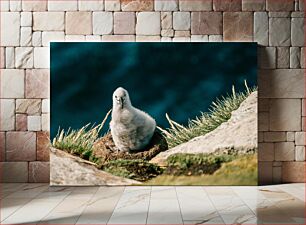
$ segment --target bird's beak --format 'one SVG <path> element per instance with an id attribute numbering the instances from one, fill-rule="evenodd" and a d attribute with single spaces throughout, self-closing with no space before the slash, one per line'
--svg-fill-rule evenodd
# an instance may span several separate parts
<path id="1" fill-rule="evenodd" d="M 122 99 L 121 97 L 117 99 L 117 103 L 119 104 L 122 109 L 123 109 L 123 97 Z"/>

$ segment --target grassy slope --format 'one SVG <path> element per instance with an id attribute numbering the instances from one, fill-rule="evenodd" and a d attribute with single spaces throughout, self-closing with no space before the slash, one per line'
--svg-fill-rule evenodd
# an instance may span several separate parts
<path id="1" fill-rule="evenodd" d="M 193 176 L 184 176 L 162 175 L 157 177 L 145 183 L 145 185 L 257 185 L 257 154 L 253 154 L 251 155 L 241 156 L 234 160 L 230 162 L 222 164 L 221 168 L 211 175 Z"/>

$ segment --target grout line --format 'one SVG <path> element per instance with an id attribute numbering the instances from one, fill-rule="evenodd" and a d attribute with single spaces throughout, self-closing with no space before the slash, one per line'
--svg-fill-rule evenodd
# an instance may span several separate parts
<path id="1" fill-rule="evenodd" d="M 177 187 L 176 186 L 174 187 L 176 195 L 176 200 L 177 200 L 180 211 L 181 221 L 182 219 L 182 224 L 184 224 L 184 221 L 182 213 L 181 206 L 178 196 L 177 191 Z"/>
<path id="2" fill-rule="evenodd" d="M 126 186 L 124 186 L 124 188 L 122 192 L 115 205 L 114 206 L 113 210 L 111 214 L 106 223 L 107 224 L 109 224 L 109 222 L 113 215 L 118 204 L 120 200 L 123 196 L 126 190 Z"/>
<path id="3" fill-rule="evenodd" d="M 147 213 L 146 220 L 146 224 L 148 224 L 148 219 L 150 207 L 151 199 L 152 190 L 152 186 L 151 185 L 150 190 L 149 200 Z"/>

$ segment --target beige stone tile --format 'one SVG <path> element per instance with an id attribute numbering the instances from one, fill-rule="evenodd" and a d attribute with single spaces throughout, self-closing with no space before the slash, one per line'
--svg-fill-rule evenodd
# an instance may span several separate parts
<path id="1" fill-rule="evenodd" d="M 175 42 L 190 42 L 191 38 L 189 37 L 173 37 L 172 41 Z"/>
<path id="2" fill-rule="evenodd" d="M 281 172 L 282 174 L 281 170 L 282 170 L 281 166 L 273 166 L 273 184 L 278 184 L 282 183 L 282 176 Z"/>
<path id="3" fill-rule="evenodd" d="M 64 16 L 64 12 L 33 12 L 33 31 L 63 31 L 65 27 L 64 24 L 65 17 Z"/>
<path id="4" fill-rule="evenodd" d="M 192 12 L 191 15 L 191 33 L 197 35 L 217 34 L 222 34 L 222 13 L 218 12 Z"/>
<path id="5" fill-rule="evenodd" d="M 41 162 L 38 161 L 34 162 L 29 162 L 29 182 L 40 183 L 44 183 L 49 182 L 50 178 L 50 166 L 49 162 Z"/>
<path id="6" fill-rule="evenodd" d="M 290 40 L 290 18 L 270 18 L 269 21 L 269 45 L 272 46 L 278 46 L 276 47 L 285 46 L 290 46 L 291 41 Z"/>
<path id="7" fill-rule="evenodd" d="M 253 14 L 249 12 L 225 12 L 223 15 L 223 29 L 224 41 L 253 41 Z"/>
<path id="8" fill-rule="evenodd" d="M 160 42 L 161 37 L 159 36 L 141 36 L 137 35 L 136 38 L 136 42 Z"/>
<path id="9" fill-rule="evenodd" d="M 40 69 L 36 69 L 32 70 L 27 70 L 26 73 L 26 98 L 48 98 L 50 97 L 49 88 L 49 72 L 48 70 Z"/>
<path id="10" fill-rule="evenodd" d="M 27 115 L 23 114 L 16 114 L 16 131 L 27 131 Z"/>
<path id="11" fill-rule="evenodd" d="M 111 12 L 93 12 L 93 34 L 101 35 L 110 34 L 113 32 L 113 13 Z"/>
<path id="12" fill-rule="evenodd" d="M 1 12 L 5 12 L 9 11 L 9 0 L 2 0 L 4 1 L 0 1 Z"/>
<path id="13" fill-rule="evenodd" d="M 122 11 L 152 11 L 154 8 L 154 1 L 152 0 L 121 0 L 121 7 Z"/>
<path id="14" fill-rule="evenodd" d="M 268 46 L 269 42 L 268 17 L 268 16 L 267 12 L 255 12 L 254 15 L 254 41 L 263 46 Z"/>
<path id="15" fill-rule="evenodd" d="M 103 35 L 102 37 L 102 41 L 111 42 L 134 42 L 136 38 L 135 35 Z"/>
<path id="16" fill-rule="evenodd" d="M 42 45 L 47 47 L 50 46 L 50 42 L 60 41 L 64 41 L 65 39 L 65 33 L 61 31 L 45 31 L 47 32 L 42 32 Z"/>
<path id="17" fill-rule="evenodd" d="M 304 132 L 296 132 L 295 135 L 295 144 L 298 145 L 302 146 L 306 145 L 305 139 L 305 135 L 306 133 Z"/>
<path id="18" fill-rule="evenodd" d="M 120 2 L 120 0 L 105 0 L 105 11 L 120 11 L 121 7 Z"/>
<path id="19" fill-rule="evenodd" d="M 230 11 L 234 12 L 237 11 L 241 11 L 242 7 L 242 1 L 238 0 L 213 0 L 213 7 L 214 11 Z"/>
<path id="20" fill-rule="evenodd" d="M 295 161 L 305 161 L 305 146 L 296 146 L 295 149 Z"/>
<path id="21" fill-rule="evenodd" d="M 114 34 L 135 34 L 135 28 L 136 20 L 136 16 L 134 12 L 114 12 Z"/>
<path id="22" fill-rule="evenodd" d="M 6 47 L 5 50 L 5 67 L 8 69 L 13 69 L 15 66 L 15 48 L 13 47 Z"/>
<path id="23" fill-rule="evenodd" d="M 269 102 L 271 102 L 270 109 L 270 130 L 273 131 L 300 131 L 301 129 L 301 100 L 299 99 L 274 99 Z"/>
<path id="24" fill-rule="evenodd" d="M 102 11 L 104 8 L 104 1 L 102 0 L 78 0 L 78 9 L 81 11 Z M 107 0 L 105 1 L 109 1 L 111 0 Z"/>
<path id="25" fill-rule="evenodd" d="M 298 47 L 290 47 L 290 68 L 298 69 L 301 68 L 301 49 Z"/>
<path id="26" fill-rule="evenodd" d="M 172 0 L 162 1 L 156 0 L 158 1 L 154 1 L 154 10 L 157 11 L 178 11 L 178 8 L 179 4 L 178 6 L 179 1 L 177 0 Z"/>
<path id="27" fill-rule="evenodd" d="M 287 137 L 286 139 L 286 132 L 265 132 L 264 135 L 264 141 L 267 142 L 279 142 L 286 141 Z"/>
<path id="28" fill-rule="evenodd" d="M 305 37 L 304 32 L 305 34 L 304 23 L 304 18 L 292 18 L 291 23 L 291 40 L 292 46 L 301 46 L 299 47 L 305 46 L 305 42 L 304 41 Z"/>
<path id="29" fill-rule="evenodd" d="M 40 31 L 35 31 L 34 33 L 33 31 L 32 38 L 32 45 L 35 47 L 41 47 L 42 45 L 42 32 Z"/>
<path id="30" fill-rule="evenodd" d="M 294 0 L 277 1 L 273 0 L 267 0 L 266 3 L 266 7 L 268 11 L 292 11 L 294 8 Z"/>
<path id="31" fill-rule="evenodd" d="M 189 12 L 174 12 L 173 15 L 173 29 L 176 30 L 190 30 L 191 22 L 191 17 Z"/>
<path id="32" fill-rule="evenodd" d="M 258 115 L 258 130 L 261 131 L 268 131 L 269 129 L 269 113 L 267 112 L 259 112 Z"/>
<path id="33" fill-rule="evenodd" d="M 172 13 L 170 12 L 161 12 L 161 28 L 164 29 L 172 29 L 173 27 L 173 20 Z"/>
<path id="34" fill-rule="evenodd" d="M 282 168 L 282 181 L 285 182 L 304 182 L 306 181 L 305 176 L 305 162 L 284 162 Z"/>
<path id="35" fill-rule="evenodd" d="M 272 69 L 276 68 L 276 48 L 274 47 L 259 47 L 258 50 L 258 64 L 259 68 L 264 69 Z"/>
<path id="36" fill-rule="evenodd" d="M 21 26 L 30 27 L 32 26 L 32 13 L 30 12 L 21 12 Z"/>
<path id="37" fill-rule="evenodd" d="M 61 0 L 48 0 L 48 11 L 77 11 L 78 9 L 78 0 L 71 0 L 67 1 Z"/>
<path id="38" fill-rule="evenodd" d="M 42 102 L 42 113 L 50 113 L 50 99 L 43 99 Z"/>
<path id="39" fill-rule="evenodd" d="M 36 159 L 36 133 L 32 132 L 8 132 L 6 135 L 6 159 L 9 161 L 32 161 Z"/>
<path id="40" fill-rule="evenodd" d="M 86 41 L 93 42 L 100 42 L 101 40 L 101 36 L 99 35 L 86 35 L 85 38 Z"/>
<path id="41" fill-rule="evenodd" d="M 44 113 L 41 115 L 42 119 L 41 117 L 42 121 L 42 130 L 45 131 L 50 131 L 50 114 L 48 113 Z"/>
<path id="42" fill-rule="evenodd" d="M 11 0 L 10 3 L 10 10 L 11 12 L 18 11 L 16 12 L 21 11 L 22 7 L 22 3 L 21 5 L 22 1 L 21 0 L 17 0 L 13 1 Z"/>
<path id="43" fill-rule="evenodd" d="M 305 94 L 304 81 L 305 80 L 304 75 L 304 71 L 300 69 L 279 69 L 275 70 L 258 70 L 258 74 L 259 98 L 303 98 Z"/>
<path id="44" fill-rule="evenodd" d="M 71 42 L 80 42 L 85 41 L 85 35 L 65 35 L 65 41 L 68 42 L 66 41 Z"/>
<path id="45" fill-rule="evenodd" d="M 65 26 L 66 34 L 71 35 L 75 35 L 79 34 L 84 35 L 92 34 L 92 13 L 90 12 L 66 12 Z"/>
<path id="46" fill-rule="evenodd" d="M 242 0 L 242 10 L 245 11 L 264 11 L 265 9 L 265 0 Z"/>
<path id="47" fill-rule="evenodd" d="M 30 27 L 21 27 L 20 45 L 21 46 L 31 46 L 32 40 L 32 28 Z"/>
<path id="48" fill-rule="evenodd" d="M 49 47 L 35 47 L 34 50 L 34 68 L 38 69 L 43 68 L 50 68 L 50 51 Z"/>
<path id="49" fill-rule="evenodd" d="M 38 161 L 49 161 L 49 149 L 51 145 L 49 132 L 45 132 L 44 131 L 40 132 L 37 132 L 37 148 L 36 157 Z"/>
<path id="50" fill-rule="evenodd" d="M 172 42 L 172 38 L 170 37 L 161 37 L 161 42 Z"/>
<path id="51" fill-rule="evenodd" d="M 15 100 L 13 99 L 0 99 L 0 108 L 1 106 L 0 115 L 0 119 L 1 117 L 0 124 L 0 130 L 3 131 L 10 131 L 15 129 Z"/>
<path id="52" fill-rule="evenodd" d="M 24 96 L 24 72 L 23 70 L 11 69 L 5 69 L 1 70 L 1 90 L 0 94 L 2 98 L 23 98 Z"/>
<path id="53" fill-rule="evenodd" d="M 16 113 L 21 113 L 31 115 L 36 115 L 41 113 L 41 100 L 39 99 L 17 99 L 16 102 Z"/>
<path id="54" fill-rule="evenodd" d="M 46 11 L 47 9 L 47 1 L 45 0 L 22 0 L 22 10 L 25 11 Z"/>
<path id="55" fill-rule="evenodd" d="M 276 56 L 277 60 L 277 68 L 289 68 L 290 66 L 290 52 L 289 47 L 278 47 L 276 48 L 277 58 Z"/>
<path id="56" fill-rule="evenodd" d="M 173 37 L 174 35 L 174 30 L 172 29 L 164 29 L 166 30 L 161 30 L 161 36 L 164 37 Z"/>
<path id="57" fill-rule="evenodd" d="M 290 142 L 294 142 L 295 140 L 295 132 L 287 132 L 287 139 L 286 140 Z"/>
<path id="58" fill-rule="evenodd" d="M 259 185 L 263 185 L 272 184 L 273 179 L 272 170 L 272 162 L 263 162 L 259 161 L 258 164 L 258 179 Z"/>
<path id="59" fill-rule="evenodd" d="M 194 0 L 191 5 L 190 2 L 190 0 L 179 0 L 179 7 L 180 11 L 212 11 L 212 0 Z"/>
<path id="60" fill-rule="evenodd" d="M 1 181 L 4 182 L 28 182 L 28 162 L 0 162 L 2 172 Z"/>
<path id="61" fill-rule="evenodd" d="M 191 42 L 208 42 L 208 35 L 191 35 Z"/>
<path id="62" fill-rule="evenodd" d="M 16 48 L 15 49 L 15 67 L 19 69 L 21 68 L 25 69 L 26 68 L 33 68 L 33 47 L 18 47 Z"/>
<path id="63" fill-rule="evenodd" d="M 209 42 L 223 42 L 223 36 L 221 35 L 209 35 L 208 40 L 209 38 Z"/>
<path id="64" fill-rule="evenodd" d="M 0 14 L 1 20 L 1 36 L 0 38 L 1 42 L 1 46 L 19 46 L 20 38 L 20 13 L 16 12 L 1 12 L 1 16 Z"/>
<path id="65" fill-rule="evenodd" d="M 293 161 L 295 158 L 295 149 L 294 142 L 279 142 L 274 144 L 275 148 L 274 146 L 275 150 L 275 160 L 278 161 Z"/>
<path id="66" fill-rule="evenodd" d="M 41 121 L 41 116 L 33 115 L 35 116 L 28 116 L 27 118 L 28 130 L 31 131 L 40 131 L 42 130 Z"/>
<path id="67" fill-rule="evenodd" d="M 259 143 L 258 146 L 258 160 L 263 162 L 266 161 L 273 161 L 274 159 L 274 143 Z"/>
<path id="68" fill-rule="evenodd" d="M 138 35 L 160 35 L 161 26 L 160 19 L 160 12 L 140 12 L 137 14 L 136 33 Z"/>

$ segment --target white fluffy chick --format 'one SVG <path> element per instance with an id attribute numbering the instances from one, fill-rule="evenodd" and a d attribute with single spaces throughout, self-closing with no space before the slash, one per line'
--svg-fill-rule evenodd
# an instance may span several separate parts
<path id="1" fill-rule="evenodd" d="M 112 119 L 110 123 L 111 134 L 114 142 L 117 148 L 121 151 L 136 151 L 141 150 L 148 145 L 155 131 L 156 123 L 154 119 L 146 113 L 132 106 L 128 92 L 124 88 L 120 87 L 115 90 L 113 94 L 113 98 Z"/>

